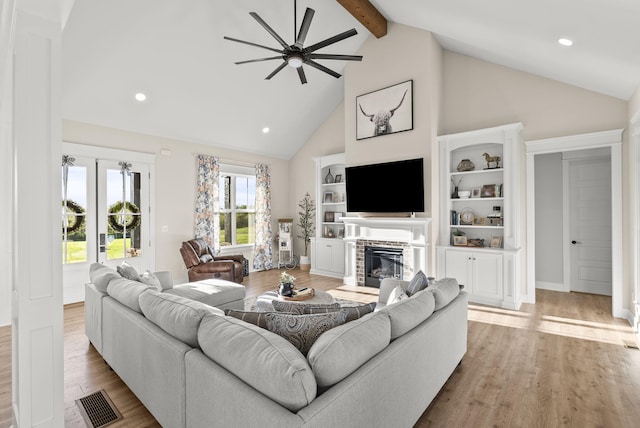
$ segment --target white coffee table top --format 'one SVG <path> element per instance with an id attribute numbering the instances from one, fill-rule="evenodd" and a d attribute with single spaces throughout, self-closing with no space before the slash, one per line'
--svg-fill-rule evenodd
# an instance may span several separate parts
<path id="1" fill-rule="evenodd" d="M 257 297 L 256 304 L 256 310 L 262 312 L 274 310 L 271 301 L 276 300 L 285 301 L 296 304 L 323 304 L 336 302 L 332 295 L 325 291 L 316 289 L 315 288 L 313 297 L 305 300 L 288 300 L 283 298 L 275 291 L 269 291 Z"/>

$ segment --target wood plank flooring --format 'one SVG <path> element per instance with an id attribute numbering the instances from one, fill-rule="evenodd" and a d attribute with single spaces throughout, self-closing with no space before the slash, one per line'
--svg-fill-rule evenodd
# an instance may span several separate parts
<path id="1" fill-rule="evenodd" d="M 624 347 L 625 342 L 635 343 L 635 337 L 626 321 L 611 318 L 611 298 L 577 293 L 560 293 L 538 290 L 536 305 L 525 305 L 517 312 L 471 304 L 469 308 L 469 334 L 467 354 L 438 396 L 417 423 L 417 427 L 637 427 L 640 420 L 640 351 Z M 84 335 L 83 303 L 65 306 L 65 427 L 85 427 L 75 403 L 77 398 L 104 388 L 125 418 L 111 427 L 155 427 L 159 425 L 120 379 L 106 365 Z M 377 290 L 344 286 L 340 280 L 317 276 L 295 269 L 293 273 L 300 287 L 309 286 L 328 291 L 338 298 L 368 302 L 377 300 Z M 11 380 L 10 327 L 1 327 L 0 332 L 0 427 L 8 427 L 10 422 Z M 274 289 L 278 282 L 279 270 L 255 273 L 244 279 L 247 287 L 247 305 L 263 292 Z"/>

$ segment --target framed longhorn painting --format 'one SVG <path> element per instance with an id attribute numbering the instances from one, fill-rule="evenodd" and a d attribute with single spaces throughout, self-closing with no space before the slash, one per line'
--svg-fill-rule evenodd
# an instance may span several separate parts
<path id="1" fill-rule="evenodd" d="M 356 139 L 358 140 L 396 133 L 413 129 L 413 81 L 409 80 L 389 87 L 365 94 L 356 97 Z"/>

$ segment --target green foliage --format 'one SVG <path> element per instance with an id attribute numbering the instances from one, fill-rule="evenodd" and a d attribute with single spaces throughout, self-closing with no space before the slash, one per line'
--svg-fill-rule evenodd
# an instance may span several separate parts
<path id="1" fill-rule="evenodd" d="M 303 256 L 307 256 L 309 242 L 315 231 L 314 219 L 315 215 L 315 204 L 308 191 L 298 205 L 300 206 L 298 226 L 300 227 L 300 234 L 296 236 L 304 240 L 304 249 Z"/>

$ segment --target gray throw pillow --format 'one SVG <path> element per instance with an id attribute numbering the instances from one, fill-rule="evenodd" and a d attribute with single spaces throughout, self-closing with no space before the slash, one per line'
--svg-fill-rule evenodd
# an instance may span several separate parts
<path id="1" fill-rule="evenodd" d="M 331 313 L 310 315 L 298 315 L 279 313 L 275 312 L 266 314 L 267 327 L 269 331 L 273 332 L 286 339 L 296 347 L 305 356 L 310 348 L 320 335 L 329 330 L 337 326 L 344 324 L 346 319 L 346 311 L 340 311 Z"/>
<path id="2" fill-rule="evenodd" d="M 422 270 L 419 270 L 415 275 L 409 283 L 406 290 L 406 295 L 411 296 L 420 291 L 428 287 L 429 282 L 428 279 Z"/>
<path id="3" fill-rule="evenodd" d="M 267 329 L 266 314 L 270 313 L 272 312 L 261 312 L 243 311 L 231 309 L 225 309 L 225 315 L 233 317 L 252 324 L 262 328 Z"/>
<path id="4" fill-rule="evenodd" d="M 304 314 L 305 307 L 312 308 L 325 308 L 340 309 L 339 303 L 308 303 L 293 302 L 287 301 L 273 300 L 272 303 L 274 310 L 278 312 L 283 312 L 301 315 Z"/>
<path id="5" fill-rule="evenodd" d="M 158 277 L 153 273 L 148 270 L 147 270 L 139 276 L 139 280 L 143 283 L 150 286 L 158 291 L 163 291 L 163 288 L 161 283 Z"/>
<path id="6" fill-rule="evenodd" d="M 360 305 L 360 306 L 332 308 L 326 307 L 321 307 L 309 306 L 305 305 L 304 310 L 304 314 L 315 314 L 322 313 L 335 312 L 343 309 L 346 313 L 346 322 L 350 322 L 355 320 L 369 313 L 374 311 L 376 307 L 376 303 L 370 303 L 368 304 Z"/>
<path id="7" fill-rule="evenodd" d="M 117 272 L 124 278 L 134 281 L 140 282 L 140 276 L 134 267 L 129 264 L 124 260 L 121 265 L 117 266 Z"/>

